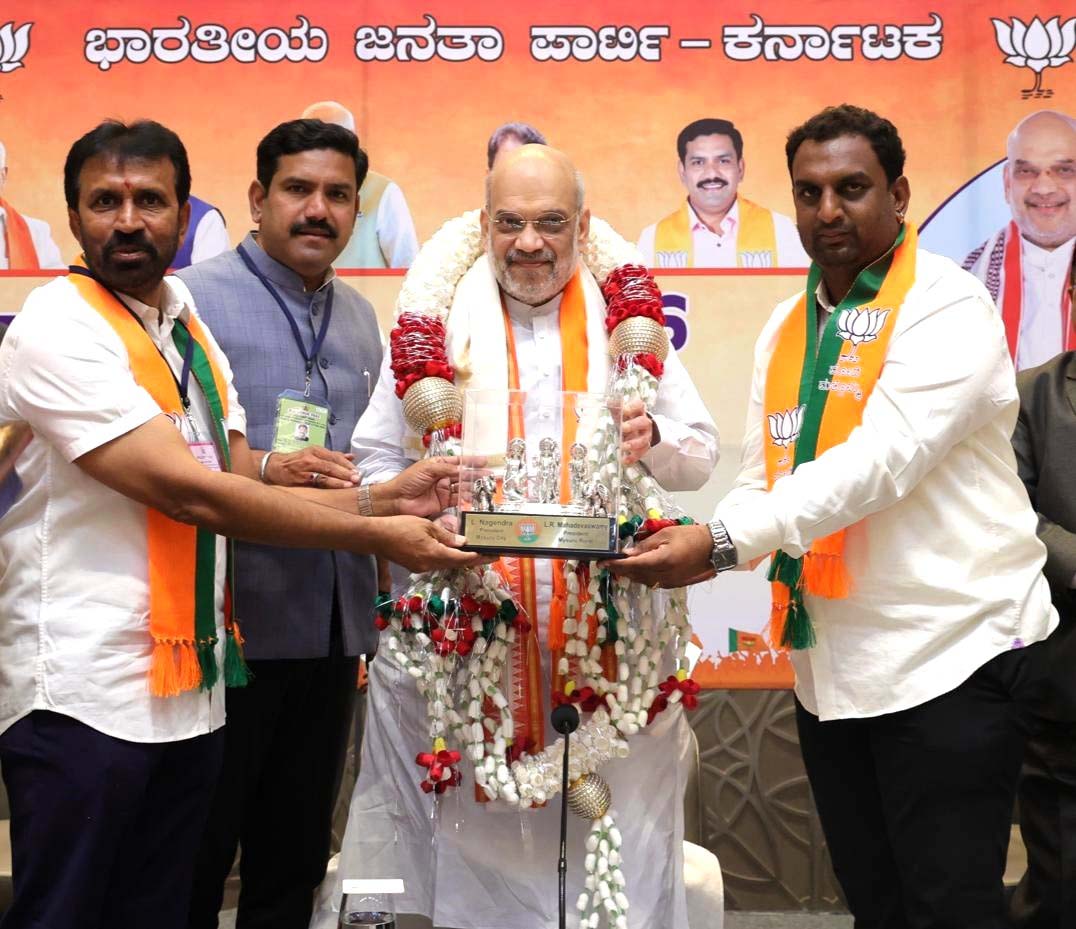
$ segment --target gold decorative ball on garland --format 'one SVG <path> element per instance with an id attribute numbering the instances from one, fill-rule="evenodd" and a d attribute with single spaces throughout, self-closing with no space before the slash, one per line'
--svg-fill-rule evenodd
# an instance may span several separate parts
<path id="1" fill-rule="evenodd" d="M 409 426 L 421 435 L 460 421 L 462 417 L 462 399 L 459 391 L 453 383 L 441 377 L 426 377 L 410 385 L 403 398 L 403 411 L 405 419 Z"/>
<path id="2" fill-rule="evenodd" d="M 567 797 L 568 806 L 575 814 L 585 819 L 594 820 L 602 818 L 608 811 L 611 805 L 611 790 L 607 782 L 597 774 L 591 773 L 581 777 L 569 786 Z"/>
<path id="3" fill-rule="evenodd" d="M 669 341 L 665 327 L 649 317 L 641 316 L 626 318 L 616 326 L 609 338 L 609 354 L 615 358 L 622 355 L 653 354 L 663 361 L 667 358 Z"/>

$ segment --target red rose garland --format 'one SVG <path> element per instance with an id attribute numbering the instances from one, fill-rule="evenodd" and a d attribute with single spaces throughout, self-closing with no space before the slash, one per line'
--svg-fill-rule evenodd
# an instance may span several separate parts
<path id="1" fill-rule="evenodd" d="M 401 400 L 411 387 L 426 378 L 435 377 L 453 383 L 456 375 L 447 358 L 445 321 L 436 316 L 412 312 L 400 313 L 390 335 L 391 367 L 396 380 L 395 393 Z M 607 305 L 605 325 L 610 334 L 625 320 L 636 318 L 649 318 L 663 327 L 665 320 L 661 293 L 653 277 L 644 266 L 628 264 L 614 269 L 600 286 Z M 664 370 L 662 359 L 650 352 L 622 355 L 617 361 L 620 371 L 634 361 L 659 380 Z M 458 438 L 460 428 L 459 423 L 452 423 L 443 432 Z M 430 433 L 424 435 L 424 443 L 429 445 Z"/>
<path id="2" fill-rule="evenodd" d="M 610 335 L 620 323 L 629 318 L 648 317 L 661 325 L 665 324 L 662 296 L 654 278 L 646 268 L 640 265 L 626 264 L 618 267 L 611 272 L 601 286 L 607 305 L 606 328 Z"/>
<path id="3" fill-rule="evenodd" d="M 454 381 L 455 371 L 448 362 L 445 345 L 446 333 L 444 321 L 438 317 L 414 313 L 403 313 L 398 318 L 390 336 L 391 366 L 396 379 L 396 395 L 401 399 L 412 384 L 426 377 L 440 377 L 450 382 Z"/>

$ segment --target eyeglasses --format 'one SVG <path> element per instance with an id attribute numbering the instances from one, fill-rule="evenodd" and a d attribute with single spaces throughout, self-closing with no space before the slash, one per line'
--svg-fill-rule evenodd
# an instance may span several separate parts
<path id="1" fill-rule="evenodd" d="M 528 225 L 532 226 L 537 234 L 542 237 L 554 237 L 560 235 L 573 220 L 577 214 L 568 217 L 564 217 L 557 214 L 542 215 L 535 219 L 529 220 L 517 214 L 509 213 L 501 213 L 493 218 L 492 223 L 498 232 L 505 235 L 517 236 L 521 234 Z"/>

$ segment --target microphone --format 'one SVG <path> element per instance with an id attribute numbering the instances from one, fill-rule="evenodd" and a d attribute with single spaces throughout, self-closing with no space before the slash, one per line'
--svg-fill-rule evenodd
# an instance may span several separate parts
<path id="1" fill-rule="evenodd" d="M 567 796 L 569 788 L 569 750 L 570 734 L 576 730 L 581 722 L 577 708 L 571 704 L 563 704 L 552 710 L 551 723 L 555 731 L 564 736 L 564 747 L 562 765 L 560 838 L 560 853 L 558 863 L 559 929 L 566 929 L 566 882 L 567 860 L 566 850 L 567 840 Z"/>
<path id="2" fill-rule="evenodd" d="M 580 723 L 580 717 L 577 708 L 571 704 L 562 704 L 553 710 L 551 716 L 551 724 L 555 731 L 566 736 L 575 731 Z"/>

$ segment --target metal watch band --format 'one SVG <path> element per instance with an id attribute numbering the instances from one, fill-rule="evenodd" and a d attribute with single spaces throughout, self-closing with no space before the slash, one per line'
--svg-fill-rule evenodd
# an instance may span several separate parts
<path id="1" fill-rule="evenodd" d="M 371 496 L 371 489 L 369 484 L 361 484 L 357 490 L 358 512 L 360 516 L 370 517 L 374 516 L 374 511 Z"/>
<path id="2" fill-rule="evenodd" d="M 711 565 L 716 572 L 721 572 L 736 567 L 738 560 L 737 551 L 722 522 L 717 519 L 707 524 L 710 532 L 713 545 L 710 556 Z"/>

